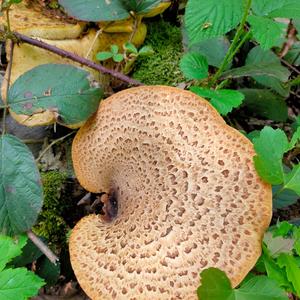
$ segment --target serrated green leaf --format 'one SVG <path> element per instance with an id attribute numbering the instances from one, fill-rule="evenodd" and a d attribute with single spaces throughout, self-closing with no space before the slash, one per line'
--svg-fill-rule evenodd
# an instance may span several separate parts
<path id="1" fill-rule="evenodd" d="M 210 102 L 216 109 L 220 114 L 225 115 L 232 111 L 232 109 L 237 107 L 240 106 L 244 98 L 244 95 L 238 91 L 226 89 L 218 90 L 210 90 L 199 87 L 191 87 L 191 91 L 192 91 L 198 95 L 203 97 L 210 98 Z"/>
<path id="2" fill-rule="evenodd" d="M 144 46 L 138 51 L 138 55 L 141 56 L 149 56 L 155 53 L 154 52 L 154 51 L 152 47 L 150 46 Z"/>
<path id="3" fill-rule="evenodd" d="M 291 190 L 295 192 L 300 196 L 300 164 L 298 164 L 293 167 L 292 171 L 287 174 L 284 174 L 284 188 L 287 189 Z"/>
<path id="4" fill-rule="evenodd" d="M 23 235 L 21 235 L 15 238 L 3 235 L 0 235 L 0 254 L 1 252 L 0 259 L 0 272 L 3 270 L 7 263 L 9 263 L 14 257 L 18 256 L 22 253 L 22 249 L 25 245 L 27 241 L 27 236 Z"/>
<path id="5" fill-rule="evenodd" d="M 300 296 L 300 269 L 298 266 L 297 262 L 294 257 L 294 256 L 283 253 L 281 253 L 277 259 L 278 264 L 281 268 L 285 268 L 288 280 L 291 282 L 295 290 L 297 295 Z"/>
<path id="6" fill-rule="evenodd" d="M 228 32 L 237 26 L 240 21 L 241 20 L 244 8 L 244 1 L 236 0 L 209 0 L 205 1 L 193 0 L 189 0 L 186 7 L 185 19 L 185 23 L 190 43 L 192 44 L 207 39 L 221 36 Z"/>
<path id="7" fill-rule="evenodd" d="M 274 46 L 278 41 L 287 29 L 287 25 L 273 21 L 273 20 L 266 17 L 256 16 L 251 14 L 248 18 L 248 22 L 250 23 L 254 38 L 259 42 L 262 49 L 266 50 Z"/>
<path id="8" fill-rule="evenodd" d="M 287 138 L 285 134 L 282 130 L 278 129 L 274 130 L 273 128 L 266 126 L 261 132 L 259 138 L 256 138 L 253 140 L 255 149 L 257 154 L 254 158 L 255 167 L 261 178 L 267 182 L 276 185 L 280 185 L 283 181 L 284 175 L 282 162 L 283 154 L 287 151 L 288 147 L 288 142 Z"/>
<path id="9" fill-rule="evenodd" d="M 272 233 L 273 235 L 273 237 L 281 236 L 283 237 L 287 236 L 289 232 L 293 229 L 293 225 L 286 221 L 282 221 L 284 222 L 278 222 L 280 223 L 276 224 L 276 227 Z"/>
<path id="10" fill-rule="evenodd" d="M 25 300 L 37 294 L 39 289 L 45 284 L 44 281 L 33 273 L 24 268 L 17 268 L 15 269 L 6 269 L 0 273 L 0 299 L 10 300 L 14 300 L 18 299 L 21 300 Z"/>
<path id="11" fill-rule="evenodd" d="M 38 214 L 41 209 L 43 201 L 43 194 L 40 175 L 33 156 L 27 146 L 14 136 L 6 134 L 0 137 L 0 179 L 0 232 L 9 235 L 14 235 L 19 234 L 28 230 L 35 224 Z"/>
<path id="12" fill-rule="evenodd" d="M 250 111 L 251 111 L 256 115 L 269 119 L 276 121 L 283 122 L 287 121 L 288 115 L 288 108 L 286 103 L 282 97 L 273 93 L 269 90 L 263 89 L 240 89 L 239 91 L 244 94 L 245 98 L 244 103 Z"/>
<path id="13" fill-rule="evenodd" d="M 89 1 L 83 0 L 58 0 L 59 4 L 63 7 L 68 14 L 73 17 L 80 20 L 96 22 L 99 21 L 110 21 L 126 19 L 130 16 L 129 12 L 124 5 L 121 0 L 108 1 L 90 0 Z"/>
<path id="14" fill-rule="evenodd" d="M 117 54 L 113 55 L 113 60 L 116 62 L 121 62 L 124 58 L 125 57 L 121 54 Z"/>
<path id="15" fill-rule="evenodd" d="M 14 83 L 10 89 L 8 95 L 8 103 L 11 110 L 17 114 L 24 114 L 30 116 L 36 113 L 47 110 L 57 113 L 57 122 L 64 125 L 70 125 L 79 124 L 87 120 L 97 109 L 101 98 L 103 94 L 102 90 L 95 83 L 88 72 L 80 68 L 74 66 L 61 64 L 45 64 L 34 68 L 20 76 Z"/>
<path id="16" fill-rule="evenodd" d="M 289 18 L 300 18 L 300 5 L 298 0 L 280 0 L 282 1 L 274 0 L 253 0 L 252 3 L 252 8 L 255 14 L 262 16 L 276 17 Z"/>
<path id="17" fill-rule="evenodd" d="M 182 58 L 180 62 L 180 68 L 185 77 L 190 80 L 195 79 L 199 80 L 202 79 L 207 78 L 208 74 L 208 65 L 207 60 L 203 55 L 196 53 L 186 53 Z"/>
<path id="18" fill-rule="evenodd" d="M 198 43 L 193 44 L 190 48 L 189 52 L 195 52 L 205 56 L 207 58 L 208 64 L 216 67 L 220 67 L 224 59 L 229 48 L 230 44 L 227 38 L 225 37 L 221 37 L 219 38 L 214 38 L 207 40 L 202 41 Z"/>
<path id="19" fill-rule="evenodd" d="M 276 282 L 270 279 L 265 276 L 256 276 L 249 279 L 241 285 L 241 287 L 237 289 L 232 289 L 230 282 L 228 278 L 224 272 L 218 269 L 213 268 L 209 268 L 201 272 L 201 286 L 197 290 L 198 297 L 202 300 L 271 300 L 288 300 L 288 298 L 285 294 L 283 290 L 279 288 Z"/>
<path id="20" fill-rule="evenodd" d="M 263 50 L 260 46 L 256 46 L 250 50 L 247 56 L 245 65 L 258 64 L 265 63 L 276 64 L 281 67 L 281 63 L 280 60 L 276 54 L 269 50 Z M 284 84 L 278 79 L 274 77 L 266 76 L 252 76 L 259 84 L 263 85 L 272 89 L 277 92 L 280 96 L 287 97 L 289 94 L 289 88 L 284 86 Z"/>
<path id="21" fill-rule="evenodd" d="M 243 66 L 238 68 L 234 68 L 230 70 L 226 71 L 222 74 L 222 78 L 224 79 L 229 78 L 237 78 L 245 76 L 252 76 L 250 77 L 256 76 L 265 75 L 276 78 L 283 82 L 287 82 L 289 78 L 290 74 L 289 70 L 286 68 L 276 63 L 261 63 L 259 64 L 251 64 Z"/>
<path id="22" fill-rule="evenodd" d="M 124 45 L 124 49 L 129 53 L 139 54 L 138 53 L 138 51 L 134 44 L 130 42 L 126 42 Z"/>
<path id="23" fill-rule="evenodd" d="M 294 242 L 294 238 L 284 238 L 280 236 L 274 238 L 272 233 L 270 232 L 266 232 L 263 240 L 268 250 L 270 257 L 275 258 L 279 256 L 282 253 L 292 254 Z"/>
<path id="24" fill-rule="evenodd" d="M 278 186 L 273 186 L 273 207 L 274 209 L 278 209 L 283 208 L 296 203 L 298 201 L 299 197 L 295 192 L 283 188 L 283 185 L 276 185 Z"/>
<path id="25" fill-rule="evenodd" d="M 113 53 L 106 51 L 102 51 L 104 52 L 100 52 L 96 54 L 96 58 L 97 60 L 102 61 L 109 59 L 113 57 Z"/>

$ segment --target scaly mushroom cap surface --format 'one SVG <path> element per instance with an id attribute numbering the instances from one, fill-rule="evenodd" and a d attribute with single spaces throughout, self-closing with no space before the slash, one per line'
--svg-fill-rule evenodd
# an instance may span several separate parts
<path id="1" fill-rule="evenodd" d="M 175 88 L 160 86 L 145 86 L 122 91 L 101 102 L 98 112 L 80 129 L 74 140 L 72 154 L 75 171 L 80 183 L 88 190 L 95 193 L 106 192 L 108 197 L 107 203 L 114 209 L 113 202 L 117 203 L 117 214 L 109 223 L 100 215 L 92 215 L 85 217 L 75 226 L 70 239 L 71 262 L 80 285 L 93 300 L 103 299 L 197 299 L 196 290 L 199 285 L 199 272 L 208 267 L 216 267 L 225 271 L 234 286 L 238 285 L 253 266 L 261 253 L 261 243 L 264 231 L 268 227 L 271 216 L 271 187 L 260 180 L 255 170 L 252 159 L 255 154 L 251 142 L 236 130 L 226 125 L 224 121 L 208 102 L 192 93 Z"/>

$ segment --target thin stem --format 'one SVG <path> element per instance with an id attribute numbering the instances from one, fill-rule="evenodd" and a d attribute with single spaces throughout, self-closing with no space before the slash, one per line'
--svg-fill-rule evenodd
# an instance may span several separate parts
<path id="1" fill-rule="evenodd" d="M 87 60 L 93 48 L 95 43 L 99 36 L 103 31 L 103 29 L 99 29 L 96 33 L 94 38 L 85 56 L 85 57 Z"/>
<path id="2" fill-rule="evenodd" d="M 290 87 L 298 85 L 300 85 L 300 75 L 297 76 L 297 77 L 290 81 L 285 84 Z"/>
<path id="3" fill-rule="evenodd" d="M 57 143 L 62 141 L 76 132 L 77 131 L 73 131 L 69 133 L 68 134 L 53 141 L 43 150 L 35 161 L 36 161 L 37 164 L 40 160 L 45 154 L 49 149 Z"/>
<path id="4" fill-rule="evenodd" d="M 40 48 L 45 49 L 51 52 L 72 60 L 81 64 L 101 72 L 104 74 L 108 74 L 123 81 L 135 86 L 140 86 L 144 84 L 142 83 L 114 70 L 108 69 L 103 66 L 85 58 L 79 56 L 75 54 L 48 44 L 44 42 L 27 36 L 16 32 L 13 32 L 16 38 L 25 43 L 27 43 Z M 4 32 L 1 29 L 0 32 Z"/>
<path id="5" fill-rule="evenodd" d="M 49 248 L 43 241 L 30 230 L 26 232 L 28 237 L 39 249 L 55 266 L 59 260 L 59 259 Z"/>
<path id="6" fill-rule="evenodd" d="M 246 22 L 251 5 L 252 0 L 247 0 L 246 8 L 245 9 L 244 14 L 241 21 L 234 38 L 220 67 L 216 73 L 213 77 L 210 83 L 210 86 L 213 86 L 229 63 L 230 62 L 229 57 L 233 57 L 232 53 L 236 53 L 242 45 L 239 41 L 240 37 L 244 31 L 244 26 Z"/>

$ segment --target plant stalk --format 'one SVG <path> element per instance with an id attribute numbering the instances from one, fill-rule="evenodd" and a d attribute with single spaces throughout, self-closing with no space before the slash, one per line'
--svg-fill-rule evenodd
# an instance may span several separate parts
<path id="1" fill-rule="evenodd" d="M 246 41 L 245 36 L 239 44 L 239 40 L 241 36 L 244 31 L 244 26 L 246 22 L 249 12 L 251 5 L 252 0 L 247 0 L 246 7 L 241 21 L 234 38 L 221 65 L 220 67 L 213 77 L 210 83 L 210 86 L 213 86 L 226 68 L 230 62 L 233 57 L 237 52 L 245 41 Z"/>
<path id="2" fill-rule="evenodd" d="M 85 58 L 79 56 L 75 54 L 46 43 L 37 39 L 32 38 L 17 32 L 12 32 L 13 35 L 20 41 L 40 48 L 44 49 L 61 56 L 72 60 L 79 63 L 79 64 L 84 65 L 100 72 L 104 74 L 108 74 L 112 76 L 121 80 L 122 81 L 134 86 L 142 86 L 142 83 L 129 77 L 125 75 L 120 72 L 106 68 L 101 65 L 94 62 Z M 2 29 L 0 32 L 3 32 Z"/>

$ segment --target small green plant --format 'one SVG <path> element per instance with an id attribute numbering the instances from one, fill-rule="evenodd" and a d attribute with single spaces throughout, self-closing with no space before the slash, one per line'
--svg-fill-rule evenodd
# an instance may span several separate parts
<path id="1" fill-rule="evenodd" d="M 19 256 L 22 252 L 22 248 L 26 245 L 27 237 L 23 235 L 13 238 L 4 235 L 0 235 L 0 299 L 6 300 L 7 299 L 17 299 L 24 300 L 36 295 L 38 291 L 45 283 L 40 277 L 36 275 L 32 272 L 23 267 L 19 268 L 15 268 L 11 263 L 13 259 Z"/>

